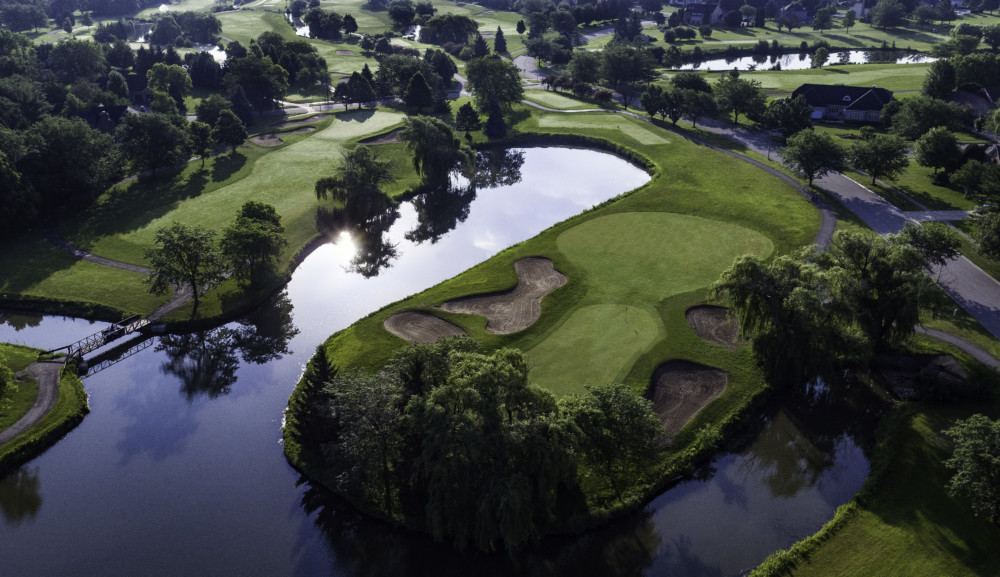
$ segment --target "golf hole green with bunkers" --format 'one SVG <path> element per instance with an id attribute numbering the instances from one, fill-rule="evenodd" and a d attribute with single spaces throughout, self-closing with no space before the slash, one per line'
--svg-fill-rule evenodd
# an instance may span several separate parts
<path id="1" fill-rule="evenodd" d="M 660 481 L 618 502 L 594 483 L 582 482 L 592 513 L 638 505 L 670 477 L 687 469 L 696 453 L 713 451 L 715 441 L 706 444 L 705 427 L 720 434 L 735 424 L 767 387 L 747 348 L 727 346 L 696 335 L 685 313 L 708 300 L 708 288 L 737 257 L 750 254 L 764 258 L 811 243 L 819 224 L 819 213 L 800 193 L 779 179 L 723 153 L 689 142 L 681 135 L 630 117 L 601 113 L 576 113 L 568 123 L 557 114 L 519 108 L 512 145 L 574 144 L 614 150 L 648 165 L 653 178 L 646 185 L 558 224 L 531 239 L 511 247 L 455 277 L 373 313 L 331 336 L 325 344 L 327 358 L 341 370 L 377 370 L 408 341 L 433 339 L 436 329 L 442 335 L 466 333 L 487 351 L 507 346 L 526 352 L 532 382 L 560 396 L 585 392 L 587 386 L 620 381 L 650 398 L 665 398 L 654 387 L 678 378 L 686 390 L 667 394 L 691 409 L 669 417 L 685 421 L 667 424 L 672 439 L 659 466 Z M 295 465 L 320 482 L 325 482 L 322 460 L 286 438 L 286 453 Z M 525 263 L 544 263 L 564 280 L 531 278 Z M 540 300 L 540 311 L 532 317 L 533 299 Z M 704 391 L 703 398 L 687 398 L 691 391 Z M 534 290 L 531 283 L 545 285 L 544 290 Z M 527 295 L 519 303 L 513 295 Z"/>

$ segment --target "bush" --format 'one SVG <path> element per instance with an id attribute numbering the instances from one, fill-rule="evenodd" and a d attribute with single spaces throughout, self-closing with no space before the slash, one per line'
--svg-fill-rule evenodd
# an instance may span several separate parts
<path id="1" fill-rule="evenodd" d="M 673 43 L 677 39 L 677 35 L 674 29 L 668 29 L 664 31 L 663 38 L 666 43 Z"/>

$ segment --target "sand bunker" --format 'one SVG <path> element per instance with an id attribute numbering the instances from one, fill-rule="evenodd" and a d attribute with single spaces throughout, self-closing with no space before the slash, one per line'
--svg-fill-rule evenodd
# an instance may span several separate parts
<path id="1" fill-rule="evenodd" d="M 277 133 L 272 132 L 258 135 L 251 137 L 250 141 L 261 146 L 272 147 L 281 145 L 284 141 L 278 136 L 283 135 L 299 133 L 305 133 L 314 131 L 317 128 L 309 126 L 311 127 L 304 127 L 288 131 Z"/>
<path id="2" fill-rule="evenodd" d="M 704 305 L 690 308 L 685 313 L 686 319 L 692 330 L 699 338 L 724 346 L 731 350 L 735 349 L 735 344 L 738 337 L 739 327 L 737 320 L 727 318 L 728 308 Z"/>
<path id="3" fill-rule="evenodd" d="M 463 335 L 466 333 L 461 328 L 447 321 L 428 313 L 416 311 L 404 311 L 395 314 L 386 319 L 383 324 L 384 328 L 393 334 L 411 343 L 435 343 L 439 338 Z"/>
<path id="4" fill-rule="evenodd" d="M 273 127 L 279 130 L 285 128 L 299 126 L 316 122 L 332 116 L 332 114 L 326 113 L 320 113 L 307 118 L 292 120 L 277 124 Z"/>
<path id="5" fill-rule="evenodd" d="M 377 144 L 396 143 L 401 142 L 399 135 L 402 129 L 401 127 L 388 132 L 363 139 L 358 142 L 361 144 Z"/>
<path id="6" fill-rule="evenodd" d="M 334 52 L 338 55 L 353 56 L 354 52 L 350 50 L 337 50 Z"/>
<path id="7" fill-rule="evenodd" d="M 486 330 L 494 334 L 510 334 L 527 328 L 539 318 L 541 310 L 541 299 L 567 282 L 567 277 L 554 269 L 552 261 L 546 258 L 533 257 L 518 260 L 515 264 L 515 270 L 519 279 L 517 286 L 511 291 L 468 297 L 447 301 L 440 305 L 442 309 L 451 312 L 484 316 L 487 320 Z"/>
<path id="8" fill-rule="evenodd" d="M 654 410 L 663 424 L 668 438 L 672 438 L 701 409 L 725 390 L 727 381 L 727 372 L 688 361 L 676 360 L 663 363 L 655 370 L 649 387 L 644 396 L 653 401 Z"/>

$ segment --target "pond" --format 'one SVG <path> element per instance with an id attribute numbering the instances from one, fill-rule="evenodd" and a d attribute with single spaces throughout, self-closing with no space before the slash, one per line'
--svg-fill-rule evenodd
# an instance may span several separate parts
<path id="1" fill-rule="evenodd" d="M 719 58 L 688 63 L 680 67 L 681 70 L 694 70 L 725 71 L 736 69 L 741 71 L 777 69 L 778 64 L 781 70 L 802 70 L 812 68 L 812 55 L 805 53 L 791 53 L 774 56 L 757 55 L 740 57 L 733 59 Z M 831 52 L 825 65 L 883 63 L 908 64 L 932 62 L 937 58 L 917 53 L 902 53 L 893 51 L 852 50 L 846 51 Z"/>
<path id="2" fill-rule="evenodd" d="M 519 557 L 454 554 L 423 536 L 366 520 L 323 490 L 309 486 L 285 461 L 280 447 L 282 410 L 308 358 L 325 337 L 384 305 L 442 281 L 572 215 L 648 181 L 649 175 L 611 154 L 568 148 L 535 148 L 480 156 L 480 178 L 448 190 L 428 192 L 363 228 L 338 233 L 301 263 L 285 291 L 239 321 L 201 333 L 153 337 L 147 347 L 84 379 L 93 411 L 78 428 L 36 460 L 0 481 L 0 552 L 6 575 L 445 575 L 467 570 L 492 575 L 538 574 L 627 575 L 649 574 L 726 575 L 757 564 L 767 554 L 815 531 L 859 488 L 868 470 L 857 418 L 840 409 L 828 409 L 839 419 L 817 418 L 839 395 L 814 394 L 801 403 L 763 412 L 755 419 L 765 426 L 746 435 L 743 446 L 654 500 L 646 509 L 583 537 L 554 539 Z M 102 329 L 106 323 L 8 313 L 0 315 L 0 340 L 51 348 Z"/>

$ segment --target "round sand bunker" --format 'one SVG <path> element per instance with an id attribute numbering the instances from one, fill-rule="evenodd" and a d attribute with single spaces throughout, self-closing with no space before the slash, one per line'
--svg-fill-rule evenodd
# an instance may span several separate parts
<path id="1" fill-rule="evenodd" d="M 649 387 L 643 396 L 653 401 L 654 409 L 664 426 L 667 436 L 672 439 L 695 414 L 725 390 L 728 374 L 724 371 L 688 361 L 676 360 L 663 363 L 654 372 Z"/>
<path id="2" fill-rule="evenodd" d="M 403 311 L 387 318 L 383 324 L 384 328 L 393 334 L 411 343 L 432 343 L 443 337 L 459 336 L 466 334 L 461 328 L 447 321 L 428 313 L 416 311 Z"/>
<path id="3" fill-rule="evenodd" d="M 739 333 L 739 325 L 737 320 L 728 318 L 728 309 L 723 307 L 703 305 L 690 308 L 685 313 L 686 318 L 694 333 L 700 338 L 726 347 L 733 350 Z"/>
<path id="4" fill-rule="evenodd" d="M 487 318 L 486 330 L 494 334 L 509 334 L 523 330 L 535 322 L 540 316 L 542 298 L 567 282 L 567 276 L 555 270 L 551 260 L 540 257 L 531 257 L 515 261 L 515 268 L 519 281 L 513 290 L 485 295 L 465 297 L 444 302 L 440 308 L 449 312 L 479 315 Z"/>

